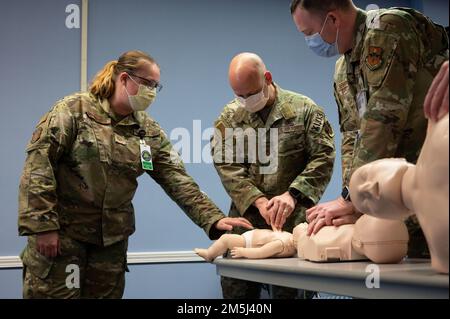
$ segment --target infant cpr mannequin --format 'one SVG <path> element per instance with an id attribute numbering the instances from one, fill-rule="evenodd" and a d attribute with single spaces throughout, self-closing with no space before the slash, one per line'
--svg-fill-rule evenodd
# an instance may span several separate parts
<path id="1" fill-rule="evenodd" d="M 406 255 L 409 236 L 404 222 L 398 221 L 385 220 L 365 215 L 363 215 L 354 225 L 330 226 L 325 226 L 316 235 L 307 236 L 307 224 L 305 223 L 299 225 L 294 228 L 294 243 L 297 247 L 297 253 L 299 258 L 317 262 L 354 261 L 368 259 L 376 263 L 399 263 Z"/>
<path id="2" fill-rule="evenodd" d="M 311 236 L 307 236 L 308 223 L 302 223 L 295 227 L 293 232 L 294 238 L 294 243 L 297 248 L 297 254 L 299 258 L 319 262 L 349 261 L 350 260 L 362 260 L 367 258 L 363 255 L 358 253 L 352 246 L 352 239 L 354 231 L 354 225 L 343 225 L 338 227 L 332 226 L 325 226 L 316 234 L 312 234 Z"/>
<path id="3" fill-rule="evenodd" d="M 196 248 L 195 252 L 209 262 L 213 261 L 217 257 L 222 255 L 230 249 L 232 258 L 241 258 L 262 259 L 272 257 L 290 257 L 295 255 L 296 249 L 293 242 L 293 236 L 291 233 L 283 231 L 276 231 L 265 229 L 256 229 L 246 232 L 241 235 L 231 234 L 224 234 L 207 249 L 202 249 Z"/>
<path id="4" fill-rule="evenodd" d="M 352 176 L 350 184 L 350 191 L 353 204 L 360 211 L 370 215 L 387 219 L 402 220 L 415 213 L 421 226 L 428 244 L 432 261 L 432 266 L 437 272 L 448 273 L 449 247 L 449 126 L 448 113 L 438 122 L 429 121 L 427 136 L 416 165 L 408 163 L 403 159 L 387 159 L 379 160 L 363 166 L 357 170 Z"/>

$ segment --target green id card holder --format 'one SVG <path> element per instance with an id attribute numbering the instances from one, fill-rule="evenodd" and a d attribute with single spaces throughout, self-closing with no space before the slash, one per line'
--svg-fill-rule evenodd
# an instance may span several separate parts
<path id="1" fill-rule="evenodd" d="M 140 141 L 140 153 L 142 168 L 145 170 L 149 171 L 153 171 L 153 166 L 151 150 L 149 144 L 148 146 L 142 138 Z"/>

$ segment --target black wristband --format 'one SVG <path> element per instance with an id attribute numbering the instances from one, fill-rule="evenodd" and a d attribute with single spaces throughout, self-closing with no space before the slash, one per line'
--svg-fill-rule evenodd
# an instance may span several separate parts
<path id="1" fill-rule="evenodd" d="M 341 195 L 345 201 L 347 201 L 351 202 L 350 193 L 349 189 L 346 185 L 342 190 Z"/>
<path id="2" fill-rule="evenodd" d="M 294 188 L 289 188 L 289 190 L 288 191 L 291 196 L 298 201 L 301 199 L 302 195 L 302 193 L 296 189 Z"/>

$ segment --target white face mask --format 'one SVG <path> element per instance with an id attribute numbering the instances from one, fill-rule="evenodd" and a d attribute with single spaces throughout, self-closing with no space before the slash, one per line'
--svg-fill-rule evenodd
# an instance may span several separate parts
<path id="1" fill-rule="evenodd" d="M 246 98 L 244 98 L 237 96 L 236 98 L 239 106 L 244 108 L 246 110 L 251 113 L 255 113 L 261 110 L 266 106 L 267 102 L 269 99 L 269 91 L 268 86 L 264 82 L 264 86 L 262 90 L 258 93 L 253 95 Z"/>
<path id="2" fill-rule="evenodd" d="M 155 89 L 151 89 L 145 85 L 139 84 L 128 75 L 128 76 L 132 81 L 138 85 L 138 91 L 136 95 L 130 95 L 127 90 L 126 85 L 125 87 L 126 93 L 127 93 L 130 105 L 134 112 L 135 111 L 144 111 L 152 104 L 156 97 L 156 87 Z"/>

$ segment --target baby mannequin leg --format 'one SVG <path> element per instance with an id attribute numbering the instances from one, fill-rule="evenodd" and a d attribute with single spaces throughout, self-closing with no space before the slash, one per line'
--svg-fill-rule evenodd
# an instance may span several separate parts
<path id="1" fill-rule="evenodd" d="M 203 257 L 206 261 L 211 262 L 217 257 L 224 254 L 227 250 L 236 247 L 245 247 L 245 239 L 242 235 L 230 234 L 224 234 L 207 249 L 201 249 L 197 248 L 194 250 L 199 256 Z"/>

